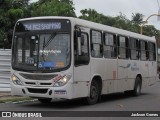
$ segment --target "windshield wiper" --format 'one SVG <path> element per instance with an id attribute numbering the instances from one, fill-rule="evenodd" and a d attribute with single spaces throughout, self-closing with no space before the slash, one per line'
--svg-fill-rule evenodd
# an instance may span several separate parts
<path id="1" fill-rule="evenodd" d="M 51 34 L 46 43 L 45 37 L 44 37 L 42 50 L 44 51 L 44 48 L 48 46 L 54 38 L 56 35 L 56 33 L 52 33 L 54 34 Z M 42 55 L 43 61 L 45 61 L 45 56 L 43 52 Z"/>
<path id="2" fill-rule="evenodd" d="M 51 35 L 48 39 L 46 43 L 45 42 L 44 40 L 43 45 L 43 49 L 49 45 L 56 35 L 56 33 L 55 33 L 51 34 Z"/>
<path id="3" fill-rule="evenodd" d="M 42 56 L 44 62 L 45 60 L 44 52 L 45 44 L 45 37 L 44 37 L 42 51 L 43 49 Z"/>

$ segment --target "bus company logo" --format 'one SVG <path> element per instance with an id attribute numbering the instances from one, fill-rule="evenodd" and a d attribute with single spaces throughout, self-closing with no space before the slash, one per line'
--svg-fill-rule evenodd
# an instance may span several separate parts
<path id="1" fill-rule="evenodd" d="M 12 117 L 11 114 L 11 112 L 2 112 L 2 117 Z"/>
<path id="2" fill-rule="evenodd" d="M 62 76 L 58 74 L 58 75 L 53 78 L 52 81 L 53 84 L 57 81 L 61 79 L 62 77 Z"/>
<path id="3" fill-rule="evenodd" d="M 61 54 L 63 52 L 60 50 L 40 50 L 39 52 L 42 56 L 44 54 L 45 55 L 54 54 L 58 55 L 56 54 Z"/>
<path id="4" fill-rule="evenodd" d="M 41 84 L 37 81 L 36 80 L 36 85 L 39 86 Z"/>

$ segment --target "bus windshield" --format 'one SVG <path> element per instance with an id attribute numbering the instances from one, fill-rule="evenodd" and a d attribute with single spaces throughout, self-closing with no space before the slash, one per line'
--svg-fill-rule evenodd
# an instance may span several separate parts
<path id="1" fill-rule="evenodd" d="M 42 72 L 52 72 L 56 70 L 65 69 L 70 63 L 70 32 L 69 30 L 63 31 L 65 30 L 46 30 L 39 28 L 41 29 L 36 30 L 31 26 L 31 27 L 26 29 L 28 30 L 26 31 L 21 32 L 20 30 L 16 30 L 19 32 L 15 32 L 13 41 L 13 50 L 12 65 L 13 69 L 25 71 Z"/>

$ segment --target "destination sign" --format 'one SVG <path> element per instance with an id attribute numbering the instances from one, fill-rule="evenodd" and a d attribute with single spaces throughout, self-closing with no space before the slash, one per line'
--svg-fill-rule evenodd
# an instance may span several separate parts
<path id="1" fill-rule="evenodd" d="M 39 31 L 62 31 L 67 32 L 71 30 L 71 24 L 69 20 L 63 19 L 40 19 L 36 20 L 36 19 L 34 20 L 26 20 L 17 22 L 15 29 L 16 34 L 17 33 L 20 32 L 24 32 Z"/>
<path id="2" fill-rule="evenodd" d="M 56 30 L 61 29 L 61 23 L 59 22 L 49 22 L 45 23 L 46 22 L 42 23 L 25 23 L 23 24 L 25 28 L 25 30 L 34 30 L 32 31 L 37 30 Z"/>

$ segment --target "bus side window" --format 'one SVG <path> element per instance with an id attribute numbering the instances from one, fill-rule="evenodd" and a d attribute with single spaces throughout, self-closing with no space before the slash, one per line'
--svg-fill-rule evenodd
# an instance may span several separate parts
<path id="1" fill-rule="evenodd" d="M 140 53 L 140 59 L 144 61 L 148 60 L 148 45 L 146 41 L 140 40 L 140 51 L 141 55 Z"/>
<path id="2" fill-rule="evenodd" d="M 98 31 L 92 30 L 91 33 L 91 53 L 92 57 L 101 58 L 103 55 L 103 50 L 102 37 L 102 33 Z"/>
<path id="3" fill-rule="evenodd" d="M 131 54 L 131 59 L 134 60 L 138 60 L 139 58 L 139 52 L 138 43 L 138 39 L 132 38 L 130 38 L 130 42 Z"/>
<path id="4" fill-rule="evenodd" d="M 77 44 L 78 44 L 76 41 L 75 39 L 74 46 L 74 51 L 75 61 L 75 65 L 84 65 L 89 63 L 89 47 L 88 34 L 86 33 L 81 33 L 81 55 L 78 55 L 78 53 L 77 46 L 78 48 Z"/>
<path id="5" fill-rule="evenodd" d="M 149 60 L 151 61 L 155 61 L 156 59 L 156 55 L 155 44 L 150 42 L 148 43 L 149 55 Z"/>
<path id="6" fill-rule="evenodd" d="M 125 59 L 129 58 L 130 54 L 129 46 L 129 42 L 128 37 L 120 36 L 118 36 L 119 50 L 119 58 L 121 59 Z"/>
<path id="7" fill-rule="evenodd" d="M 116 39 L 116 35 L 108 33 L 104 33 L 104 57 L 107 58 L 116 58 L 117 56 L 117 52 Z"/>

